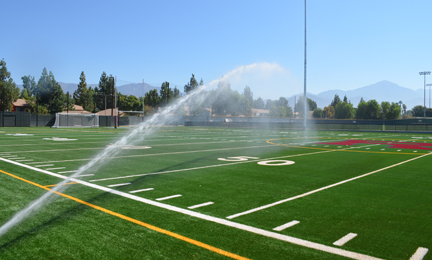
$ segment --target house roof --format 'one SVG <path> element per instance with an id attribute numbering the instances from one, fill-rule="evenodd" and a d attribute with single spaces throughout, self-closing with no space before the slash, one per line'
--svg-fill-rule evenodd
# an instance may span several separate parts
<path id="1" fill-rule="evenodd" d="M 12 102 L 13 106 L 18 107 L 23 107 L 28 106 L 28 105 L 24 99 L 18 99 L 14 102 Z"/>

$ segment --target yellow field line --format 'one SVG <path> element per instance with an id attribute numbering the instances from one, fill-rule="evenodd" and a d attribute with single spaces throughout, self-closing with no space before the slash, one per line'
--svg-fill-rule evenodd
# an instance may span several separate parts
<path id="1" fill-rule="evenodd" d="M 170 236 L 197 246 L 211 251 L 234 259 L 243 260 L 248 260 L 250 259 L 228 252 L 223 250 L 201 242 L 178 234 L 155 226 L 148 224 L 143 222 L 115 212 L 101 207 L 84 201 L 69 195 L 55 191 L 54 193 L 72 200 L 95 209 L 106 213 L 120 218 L 142 226 L 157 232 Z M 15 175 L 4 171 L 0 169 L 0 172 L 43 189 L 48 190 L 46 191 L 52 190 L 44 186 L 39 184 Z"/>
<path id="2" fill-rule="evenodd" d="M 59 184 L 55 184 L 51 185 L 46 185 L 43 187 L 53 187 L 58 185 Z M 69 183 L 62 184 L 64 185 L 77 184 L 77 182 L 71 182 Z"/>
<path id="3" fill-rule="evenodd" d="M 324 150 L 331 150 L 347 152 L 353 152 L 366 153 L 393 154 L 412 155 L 423 155 L 428 153 L 408 153 L 390 152 L 385 152 L 371 151 L 367 151 L 349 150 L 343 149 L 339 150 L 335 149 L 331 149 L 312 147 L 297 146 L 291 145 L 281 144 L 270 142 L 275 140 L 292 139 L 290 138 L 282 138 L 280 139 L 270 139 L 266 141 L 267 143 L 280 146 L 285 146 L 290 147 L 307 149 Z"/>

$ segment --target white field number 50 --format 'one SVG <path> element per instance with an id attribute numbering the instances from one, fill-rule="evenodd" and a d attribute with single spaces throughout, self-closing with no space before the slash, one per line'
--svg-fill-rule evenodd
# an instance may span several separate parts
<path id="1" fill-rule="evenodd" d="M 260 165 L 269 166 L 279 166 L 290 165 L 295 163 L 294 161 L 282 160 L 264 160 L 266 161 L 262 161 L 256 162 Z M 256 157 L 242 156 L 235 156 L 237 157 L 218 158 L 218 160 L 225 161 L 235 162 L 246 161 L 250 159 L 256 160 L 260 158 Z"/>

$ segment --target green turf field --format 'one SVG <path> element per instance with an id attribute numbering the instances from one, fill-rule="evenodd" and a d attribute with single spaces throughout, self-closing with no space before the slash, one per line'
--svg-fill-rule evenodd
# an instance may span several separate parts
<path id="1" fill-rule="evenodd" d="M 405 133 L 304 131 L 197 127 L 161 127 L 139 143 L 121 147 L 118 154 L 103 159 L 103 164 L 87 171 L 67 184 L 67 189 L 56 195 L 54 200 L 0 238 L 0 259 L 287 259 L 431 259 L 432 235 L 432 135 Z M 4 224 L 16 213 L 87 163 L 99 153 L 128 132 L 127 128 L 67 129 L 33 128 L 0 128 L 0 225 Z"/>

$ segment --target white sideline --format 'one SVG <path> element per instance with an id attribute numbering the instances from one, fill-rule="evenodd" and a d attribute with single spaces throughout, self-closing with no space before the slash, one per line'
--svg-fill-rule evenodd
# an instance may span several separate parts
<path id="1" fill-rule="evenodd" d="M 256 234 L 276 239 L 297 245 L 333 254 L 360 260 L 381 260 L 381 259 L 363 254 L 349 251 L 301 239 L 273 232 L 258 228 L 211 216 L 199 213 L 189 210 L 154 201 L 116 190 L 73 178 L 69 180 L 80 183 L 81 184 L 90 187 L 114 194 L 150 205 L 162 208 L 194 217 L 212 222 L 246 231 Z M 26 168 L 63 179 L 67 179 L 68 177 L 58 174 L 13 161 L 2 158 L 1 157 L 0 160 Z"/>
<path id="2" fill-rule="evenodd" d="M 388 166 L 368 173 L 358 176 L 339 182 L 330 185 L 314 190 L 289 198 L 285 199 L 269 204 L 259 207 L 242 212 L 228 216 L 228 217 L 225 218 L 231 219 L 244 215 L 248 214 L 265 209 L 284 203 L 290 201 L 310 195 L 320 191 L 324 190 L 343 184 L 357 179 L 362 178 L 381 171 L 398 166 L 405 163 L 424 157 L 431 154 L 432 153 L 428 153 L 405 161 Z"/>
<path id="3" fill-rule="evenodd" d="M 350 233 L 346 235 L 333 243 L 333 245 L 339 246 L 343 246 L 343 245 L 357 236 L 357 234 L 355 233 Z"/>
<path id="4" fill-rule="evenodd" d="M 411 257 L 410 260 L 422 260 L 424 257 L 428 252 L 428 248 L 419 247 L 416 251 Z"/>

